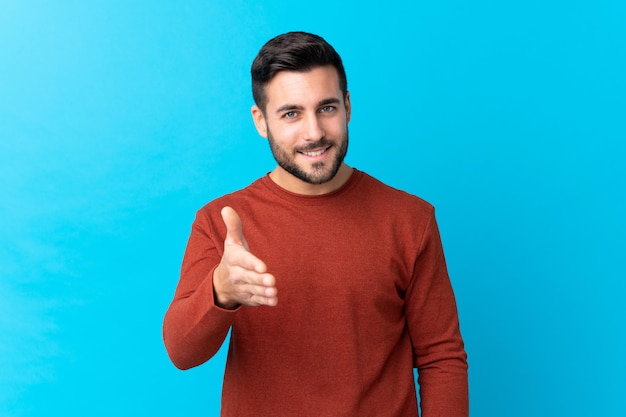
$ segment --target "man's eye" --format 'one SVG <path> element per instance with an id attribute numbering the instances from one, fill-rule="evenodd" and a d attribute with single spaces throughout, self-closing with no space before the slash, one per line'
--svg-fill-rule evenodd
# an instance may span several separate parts
<path id="1" fill-rule="evenodd" d="M 325 113 L 331 112 L 335 110 L 335 107 L 333 106 L 325 106 L 320 109 L 320 112 Z"/>
<path id="2" fill-rule="evenodd" d="M 288 119 L 295 118 L 297 115 L 298 114 L 294 111 L 289 111 L 284 114 L 284 117 Z"/>

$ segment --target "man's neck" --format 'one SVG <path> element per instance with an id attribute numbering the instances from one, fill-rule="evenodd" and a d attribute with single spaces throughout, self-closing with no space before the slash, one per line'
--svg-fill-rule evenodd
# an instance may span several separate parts
<path id="1" fill-rule="evenodd" d="M 353 169 L 343 162 L 336 175 L 330 181 L 320 184 L 311 184 L 301 180 L 278 166 L 270 173 L 270 177 L 277 185 L 286 190 L 296 194 L 307 195 L 323 195 L 334 191 L 338 189 L 346 183 L 353 173 Z"/>

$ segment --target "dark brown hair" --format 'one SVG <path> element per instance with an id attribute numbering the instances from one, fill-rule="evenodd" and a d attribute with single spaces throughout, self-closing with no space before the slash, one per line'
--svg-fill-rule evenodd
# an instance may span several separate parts
<path id="1" fill-rule="evenodd" d="M 340 88 L 345 98 L 347 91 L 347 79 L 341 58 L 334 48 L 321 37 L 314 34 L 303 32 L 289 32 L 275 37 L 267 42 L 260 50 L 252 64 L 251 70 L 253 98 L 258 107 L 264 112 L 267 104 L 267 97 L 265 91 L 265 87 L 279 71 L 287 71 L 306 72 L 321 66 L 332 65 L 338 72 Z"/>

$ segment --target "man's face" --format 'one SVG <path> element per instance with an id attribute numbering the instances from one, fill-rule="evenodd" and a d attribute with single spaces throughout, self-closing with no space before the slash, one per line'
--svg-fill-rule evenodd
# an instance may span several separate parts
<path id="1" fill-rule="evenodd" d="M 267 103 L 264 113 L 255 105 L 252 111 L 255 124 L 260 134 L 268 139 L 273 155 L 282 171 L 305 183 L 315 185 L 324 184 L 332 180 L 341 166 L 348 149 L 348 131 L 347 126 L 350 116 L 349 94 L 344 98 L 339 86 L 339 81 L 336 69 L 331 66 L 324 66 L 305 72 L 284 71 L 277 74 L 265 88 Z"/>

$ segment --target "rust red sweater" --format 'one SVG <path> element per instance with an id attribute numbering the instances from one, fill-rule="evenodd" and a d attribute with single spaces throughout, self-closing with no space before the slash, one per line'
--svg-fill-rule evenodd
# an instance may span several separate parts
<path id="1" fill-rule="evenodd" d="M 304 196 L 290 193 L 278 186 L 266 175 L 246 188 L 213 201 L 198 211 L 184 257 L 181 276 L 173 301 L 166 314 L 163 329 L 165 345 L 174 364 L 183 369 L 201 365 L 217 352 L 232 326 L 232 331 L 222 393 L 222 416 L 418 416 L 413 367 L 418 368 L 423 417 L 463 417 L 468 415 L 467 362 L 458 322 L 456 307 L 432 206 L 416 197 L 389 187 L 356 169 L 349 181 L 336 192 L 319 196 Z M 252 252 L 267 264 L 269 272 L 276 276 L 279 302 L 276 307 L 240 307 L 233 311 L 221 309 L 213 303 L 212 273 L 222 257 L 225 228 L 219 211 L 228 204 L 241 216 L 244 234 Z"/>

